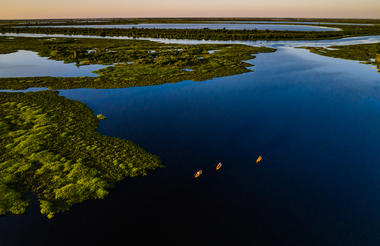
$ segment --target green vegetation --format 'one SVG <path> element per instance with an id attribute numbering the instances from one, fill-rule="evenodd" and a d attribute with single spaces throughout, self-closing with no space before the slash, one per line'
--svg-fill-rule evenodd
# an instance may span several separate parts
<path id="1" fill-rule="evenodd" d="M 248 30 L 206 29 L 155 29 L 133 28 L 129 29 L 111 28 L 86 28 L 64 27 L 26 27 L 0 26 L 0 33 L 23 33 L 46 34 L 84 35 L 101 36 L 122 36 L 138 38 L 158 38 L 181 39 L 212 40 L 305 40 L 332 39 L 355 36 L 380 35 L 380 25 L 343 25 L 323 24 L 323 26 L 342 29 L 335 31 L 285 31 L 263 30 Z"/>
<path id="2" fill-rule="evenodd" d="M 377 66 L 378 71 L 380 72 L 380 43 L 375 43 L 371 44 L 364 44 L 350 45 L 334 46 L 330 46 L 326 48 L 320 47 L 300 47 L 305 48 L 312 52 L 320 55 L 338 58 L 361 61 L 365 63 L 370 64 Z"/>
<path id="3" fill-rule="evenodd" d="M 4 37 L 0 37 L 0 54 L 6 54 L 20 50 L 29 50 L 37 52 L 40 56 L 69 63 L 75 63 L 79 66 L 90 64 L 101 64 L 110 66 L 97 71 L 98 77 L 72 77 L 68 78 L 54 77 L 0 78 L 0 89 L 25 89 L 29 87 L 46 87 L 56 89 L 85 88 L 117 88 L 137 86 L 156 85 L 166 83 L 172 83 L 187 80 L 200 81 L 217 77 L 232 75 L 251 71 L 247 67 L 252 65 L 242 61 L 255 58 L 251 55 L 261 52 L 272 52 L 276 49 L 261 47 L 253 47 L 242 45 L 171 45 L 154 42 L 138 40 L 83 39 L 65 38 L 25 38 L 19 37 L 11 39 Z M 210 55 L 209 50 L 219 50 Z"/>
<path id="4" fill-rule="evenodd" d="M 96 132 L 98 121 L 107 118 L 101 114 L 95 115 L 84 104 L 58 96 L 57 92 L 45 91 L 29 93 L 0 93 L 0 215 L 24 213 L 29 204 L 27 194 L 35 194 L 40 202 L 41 212 L 51 219 L 58 212 L 66 211 L 73 205 L 89 199 L 100 199 L 106 197 L 109 188 L 122 179 L 139 175 L 144 175 L 150 170 L 161 167 L 159 159 L 128 141 L 104 136 Z M 12 53 L 21 49 L 35 51 L 41 56 L 82 66 L 89 64 L 101 64 L 110 66 L 97 71 L 98 77 L 82 77 L 72 78 L 50 77 L 0 78 L 0 89 L 24 89 L 30 87 L 69 88 L 112 88 L 150 85 L 187 80 L 203 80 L 221 76 L 231 75 L 251 71 L 246 67 L 252 65 L 242 61 L 252 59 L 252 55 L 261 52 L 273 52 L 275 49 L 257 48 L 241 45 L 169 45 L 146 41 L 126 40 L 56 38 L 14 38 L 0 37 L 0 54 Z M 219 50 L 210 55 L 210 50 Z"/>
<path id="5" fill-rule="evenodd" d="M 107 118 L 102 114 L 97 114 L 97 118 L 100 120 L 104 120 Z"/>
<path id="6" fill-rule="evenodd" d="M 134 177 L 138 175 L 146 175 L 148 171 L 161 167 L 160 160 L 129 141 L 105 136 L 97 132 L 98 120 L 89 108 L 80 102 L 66 99 L 53 91 L 45 91 L 29 93 L 0 93 L 0 215 L 24 213 L 29 204 L 27 196 L 31 192 L 36 195 L 40 203 L 41 213 L 51 218 L 58 212 L 66 211 L 73 205 L 89 199 L 101 199 L 108 195 L 108 191 L 116 182 L 128 177 Z"/>
<path id="7" fill-rule="evenodd" d="M 29 93 L 0 93 L 0 215 L 24 213 L 29 204 L 30 193 L 36 195 L 40 203 L 41 213 L 52 219 L 55 213 L 66 211 L 73 205 L 89 199 L 103 199 L 108 193 L 108 189 L 124 178 L 147 174 L 147 172 L 161 166 L 159 159 L 140 148 L 131 142 L 115 138 L 104 136 L 97 132 L 98 120 L 107 119 L 103 114 L 95 115 L 82 103 L 60 97 L 54 90 Z M 189 79 L 196 80 L 210 79 L 214 77 L 236 74 L 251 71 L 246 67 L 252 65 L 241 60 L 253 59 L 252 55 L 261 52 L 273 52 L 275 49 L 257 48 L 241 45 L 170 45 L 146 41 L 124 40 L 54 38 L 14 38 L 0 37 L 0 54 L 12 53 L 21 49 L 35 51 L 41 56 L 82 66 L 89 64 L 101 64 L 110 66 L 95 72 L 100 76 L 70 78 L 52 77 L 0 78 L 0 89 L 24 89 L 30 87 L 69 88 L 111 88 L 150 85 L 181 81 Z M 210 50 L 218 50 L 210 55 Z"/>
<path id="8" fill-rule="evenodd" d="M 92 111 L 82 103 L 59 96 L 57 92 L 51 91 L 28 93 L 0 93 L 0 215 L 24 213 L 29 205 L 29 197 L 34 194 L 40 203 L 41 213 L 51 219 L 56 213 L 67 211 L 72 206 L 90 199 L 102 199 L 108 195 L 108 190 L 124 178 L 146 175 L 149 171 L 163 166 L 158 157 L 150 154 L 130 141 L 104 136 L 97 132 L 98 122 L 107 118 L 103 114 L 94 115 Z M 6 54 L 22 50 L 36 51 L 40 56 L 81 66 L 91 64 L 109 65 L 97 71 L 98 77 L 77 77 L 73 78 L 51 77 L 0 78 L 0 89 L 25 89 L 31 87 L 47 87 L 53 89 L 86 88 L 115 88 L 163 84 L 189 80 L 200 81 L 217 77 L 249 72 L 248 66 L 253 66 L 243 61 L 253 58 L 252 54 L 275 51 L 274 49 L 241 45 L 171 45 L 147 41 L 123 40 L 59 38 L 14 38 L 0 37 L 0 54 Z M 16 31 L 21 32 L 76 34 L 92 35 L 173 38 L 210 39 L 302 39 L 336 38 L 344 36 L 380 34 L 380 26 L 338 26 L 344 31 L 322 32 L 295 32 L 228 30 L 196 30 L 116 29 L 34 28 L 11 28 L 4 25 L 23 23 L 16 21 L 1 22 L 0 32 Z M 320 48 L 308 48 L 311 52 L 335 57 L 365 61 L 380 66 L 379 43 L 368 45 L 333 46 L 336 50 Z M 210 54 L 210 50 L 218 50 Z"/>

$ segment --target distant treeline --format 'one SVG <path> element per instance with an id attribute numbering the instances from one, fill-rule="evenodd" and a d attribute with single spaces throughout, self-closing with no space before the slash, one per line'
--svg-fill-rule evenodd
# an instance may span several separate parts
<path id="1" fill-rule="evenodd" d="M 6 20 L 0 21 L 0 24 L 25 25 L 67 25 L 71 24 L 78 25 L 85 25 L 108 24 L 125 24 L 148 23 L 200 23 L 221 22 L 252 21 L 271 22 L 276 21 L 291 22 L 295 22 L 295 25 L 298 22 L 325 22 L 346 23 L 369 24 L 380 24 L 380 19 L 339 19 L 317 18 L 92 18 L 88 19 L 45 19 L 23 20 Z"/>
<path id="2" fill-rule="evenodd" d="M 354 36 L 380 35 L 380 25 L 370 25 L 366 26 L 350 25 L 339 26 L 337 25 L 327 25 L 330 27 L 339 28 L 342 30 L 336 31 L 323 31 L 319 32 L 311 31 L 284 31 L 262 30 L 248 30 L 206 29 L 155 29 L 133 28 L 129 29 L 107 28 L 53 28 L 37 27 L 33 28 L 23 27 L 0 27 L 0 33 L 24 33 L 47 34 L 83 35 L 106 36 L 123 36 L 139 38 L 143 37 L 148 38 L 190 39 L 205 40 L 304 40 L 327 39 L 333 39 Z"/>

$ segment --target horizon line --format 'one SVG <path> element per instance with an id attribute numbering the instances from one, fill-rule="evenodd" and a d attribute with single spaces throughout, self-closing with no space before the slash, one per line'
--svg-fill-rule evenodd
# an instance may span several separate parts
<path id="1" fill-rule="evenodd" d="M 91 19 L 339 19 L 343 20 L 345 19 L 368 20 L 380 20 L 380 18 L 372 17 L 225 17 L 221 16 L 207 17 L 196 16 L 192 17 L 82 17 L 48 18 L 24 18 L 4 19 L 0 18 L 0 22 L 5 20 L 9 21 L 18 20 L 60 20 Z"/>

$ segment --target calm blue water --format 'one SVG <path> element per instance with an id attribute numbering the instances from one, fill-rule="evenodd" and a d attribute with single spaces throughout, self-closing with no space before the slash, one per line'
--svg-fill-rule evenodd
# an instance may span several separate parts
<path id="1" fill-rule="evenodd" d="M 236 245 L 356 245 L 377 246 L 380 242 L 380 129 L 380 75 L 370 66 L 351 61 L 319 56 L 302 49 L 280 48 L 276 53 L 260 54 L 253 60 L 255 72 L 200 82 L 185 81 L 180 83 L 120 89 L 80 89 L 60 91 L 60 95 L 85 102 L 95 113 L 103 113 L 108 119 L 100 122 L 99 131 L 104 134 L 132 140 L 149 151 L 161 157 L 166 167 L 147 176 L 126 180 L 115 187 L 107 199 L 83 203 L 49 221 L 40 215 L 36 203 L 24 216 L 9 216 L 0 219 L 0 245 L 109 245 L 111 241 L 121 245 L 131 243 L 142 245 L 160 242 L 178 245 L 186 243 Z M 262 165 L 256 166 L 255 161 L 260 153 L 264 157 Z M 205 172 L 195 181 L 193 175 L 200 168 Z M 216 173 L 215 166 L 221 160 L 225 165 Z"/>
<path id="2" fill-rule="evenodd" d="M 204 23 L 200 24 L 186 23 L 188 24 L 180 23 L 144 23 L 140 24 L 132 24 L 110 25 L 76 25 L 54 26 L 45 26 L 43 27 L 66 28 L 70 27 L 81 28 L 117 28 L 124 29 L 137 28 L 160 29 L 202 29 L 206 28 L 211 29 L 223 29 L 223 28 L 231 30 L 265 30 L 288 31 L 335 31 L 341 29 L 333 28 L 316 26 L 298 25 L 260 24 L 238 23 L 240 24 L 220 23 Z"/>
<path id="3" fill-rule="evenodd" d="M 59 61 L 51 60 L 45 57 L 40 57 L 37 52 L 21 50 L 14 53 L 6 54 L 0 54 L 0 77 L 35 77 L 48 76 L 63 77 L 98 76 L 93 71 L 106 67 L 102 65 L 93 65 L 77 66 L 73 63 L 69 64 L 65 64 L 63 61 Z"/>

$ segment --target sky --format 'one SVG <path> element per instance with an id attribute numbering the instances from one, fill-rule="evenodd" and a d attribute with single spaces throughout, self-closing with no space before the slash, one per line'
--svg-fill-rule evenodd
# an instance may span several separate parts
<path id="1" fill-rule="evenodd" d="M 0 0 L 0 19 L 64 18 L 84 18 L 141 17 L 317 17 L 340 18 L 380 18 L 380 0 L 58 0 Z"/>

